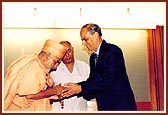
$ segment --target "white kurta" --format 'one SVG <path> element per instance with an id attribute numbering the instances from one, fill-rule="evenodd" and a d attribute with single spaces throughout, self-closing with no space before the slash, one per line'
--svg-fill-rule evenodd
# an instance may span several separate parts
<path id="1" fill-rule="evenodd" d="M 58 66 L 57 70 L 51 73 L 52 76 L 54 80 L 54 84 L 56 85 L 60 83 L 64 84 L 65 83 L 71 82 L 75 83 L 79 82 L 84 81 L 89 77 L 90 69 L 88 64 L 82 61 L 76 60 L 75 61 L 74 67 L 72 73 L 69 72 L 66 66 L 62 63 Z M 54 102 L 52 105 L 52 111 L 86 111 L 87 109 L 87 102 L 83 97 L 77 98 L 79 97 L 75 96 L 73 97 L 72 97 L 68 99 L 64 99 L 64 109 L 61 109 L 60 103 L 58 102 Z"/>

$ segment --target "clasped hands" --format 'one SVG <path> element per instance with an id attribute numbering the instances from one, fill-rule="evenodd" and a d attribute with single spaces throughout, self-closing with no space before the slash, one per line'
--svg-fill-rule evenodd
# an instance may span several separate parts
<path id="1" fill-rule="evenodd" d="M 59 84 L 54 87 L 55 91 L 57 92 L 57 96 L 61 98 L 72 96 L 72 95 L 80 93 L 82 91 L 81 86 L 76 83 L 72 83 L 71 82 L 67 83 L 63 85 Z"/>

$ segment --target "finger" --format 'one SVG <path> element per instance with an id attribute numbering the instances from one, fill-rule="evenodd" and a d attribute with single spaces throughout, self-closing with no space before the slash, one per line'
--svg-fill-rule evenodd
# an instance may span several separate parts
<path id="1" fill-rule="evenodd" d="M 62 95 L 64 96 L 62 97 L 69 97 L 71 95 L 67 93 L 66 93 Z"/>
<path id="2" fill-rule="evenodd" d="M 57 84 L 60 86 L 61 86 L 61 83 Z"/>
<path id="3" fill-rule="evenodd" d="M 71 93 L 73 92 L 70 90 L 67 91 L 62 94 L 65 95 L 66 97 L 70 97 L 68 96 L 73 95 Z"/>
<path id="4" fill-rule="evenodd" d="M 69 91 L 69 89 L 64 89 L 63 88 L 62 93 L 65 93 Z"/>
<path id="5" fill-rule="evenodd" d="M 69 83 L 64 83 L 64 87 L 65 86 Z"/>

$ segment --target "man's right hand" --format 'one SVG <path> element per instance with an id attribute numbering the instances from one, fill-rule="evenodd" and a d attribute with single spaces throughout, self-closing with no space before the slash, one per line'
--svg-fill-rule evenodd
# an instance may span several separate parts
<path id="1" fill-rule="evenodd" d="M 55 94 L 59 96 L 62 95 L 64 87 L 62 86 L 60 85 L 62 84 L 59 84 L 54 87 Z"/>
<path id="2" fill-rule="evenodd" d="M 65 97 L 68 97 L 72 95 L 80 93 L 82 91 L 81 86 L 76 83 L 68 83 L 64 85 L 64 87 L 63 94 L 61 94 Z"/>

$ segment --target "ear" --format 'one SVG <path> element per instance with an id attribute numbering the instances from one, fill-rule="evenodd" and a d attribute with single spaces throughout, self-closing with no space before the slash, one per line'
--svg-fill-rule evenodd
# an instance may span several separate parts
<path id="1" fill-rule="evenodd" d="M 96 38 L 97 40 L 99 37 L 99 36 L 98 32 L 95 32 L 94 35 Z"/>
<path id="2" fill-rule="evenodd" d="M 72 50 L 74 50 L 74 47 L 72 47 Z"/>

